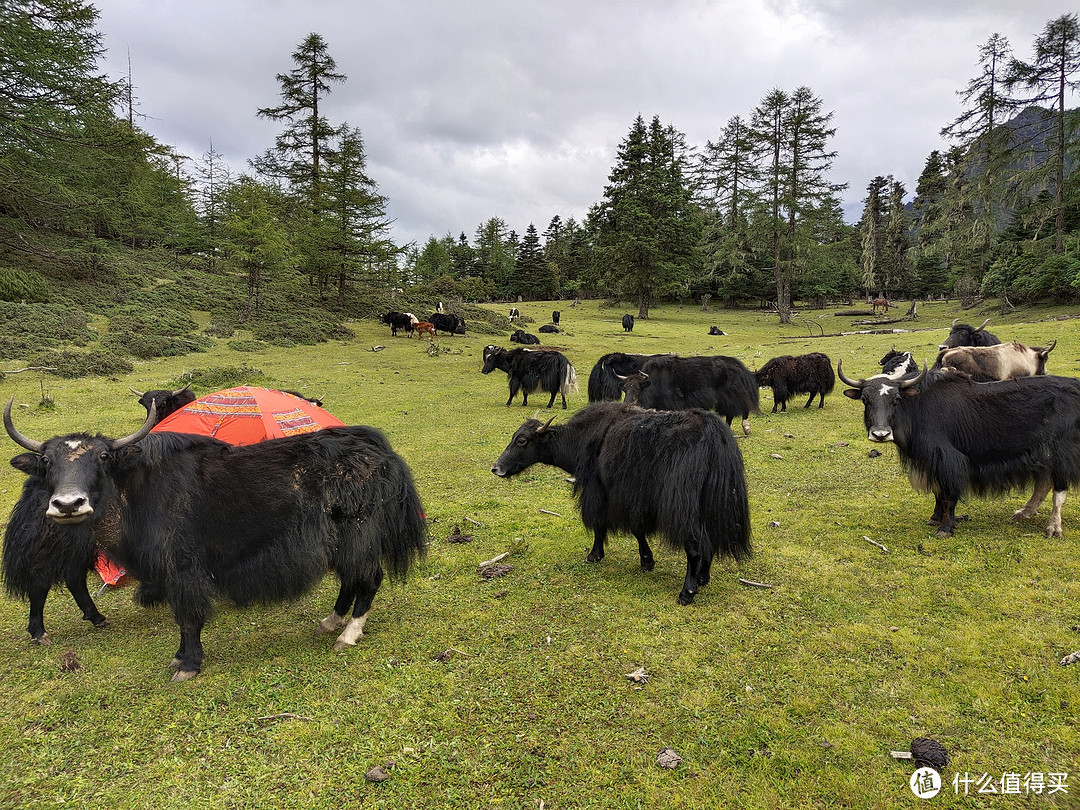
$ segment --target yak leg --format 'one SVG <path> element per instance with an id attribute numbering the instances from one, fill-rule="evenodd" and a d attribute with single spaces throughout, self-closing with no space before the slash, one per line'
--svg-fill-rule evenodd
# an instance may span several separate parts
<path id="1" fill-rule="evenodd" d="M 209 592 L 208 576 L 193 566 L 187 566 L 173 575 L 178 577 L 174 585 L 169 586 L 168 601 L 181 635 L 180 646 L 172 664 L 178 671 L 172 677 L 173 682 L 185 681 L 196 676 L 200 672 L 204 656 L 201 633 L 212 608 Z"/>
<path id="2" fill-rule="evenodd" d="M 607 531 L 606 526 L 599 527 L 594 530 L 594 543 L 590 553 L 586 556 L 586 561 L 592 563 L 600 562 L 604 557 L 605 553 L 604 548 Z"/>
<path id="3" fill-rule="evenodd" d="M 547 408 L 550 409 L 553 407 L 553 404 L 558 393 L 557 391 L 552 391 Z M 564 397 L 563 404 L 564 410 L 566 406 Z"/>
<path id="4" fill-rule="evenodd" d="M 44 606 L 50 589 L 48 585 L 31 589 L 28 595 L 30 603 L 28 629 L 34 643 L 45 645 L 51 644 L 51 640 L 44 628 L 43 616 Z"/>
<path id="5" fill-rule="evenodd" d="M 810 408 L 816 395 L 816 392 L 811 392 L 809 398 L 807 402 L 804 406 L 804 410 Z M 822 405 L 823 403 L 823 397 L 822 399 Z"/>
<path id="6" fill-rule="evenodd" d="M 1012 520 L 1017 521 L 1032 517 L 1036 512 L 1052 488 L 1052 481 L 1048 477 L 1047 479 L 1036 482 L 1032 495 L 1024 507 L 1014 512 Z"/>
<path id="7" fill-rule="evenodd" d="M 70 577 L 66 580 L 67 587 L 76 603 L 83 612 L 83 618 L 91 623 L 96 627 L 102 627 L 108 624 L 107 618 L 99 612 L 87 588 L 85 572 L 83 574 Z"/>
<path id="8" fill-rule="evenodd" d="M 692 604 L 699 587 L 698 575 L 701 569 L 702 557 L 696 537 L 694 542 L 688 543 L 686 548 L 687 560 L 687 569 L 683 587 L 677 600 L 680 605 L 688 605 Z"/>
<path id="9" fill-rule="evenodd" d="M 1046 530 L 1046 537 L 1052 537 L 1059 538 L 1063 537 L 1061 522 L 1061 509 L 1066 499 L 1067 489 L 1055 490 L 1053 493 L 1053 507 L 1049 523 Z"/>
<path id="10" fill-rule="evenodd" d="M 745 436 L 750 434 L 750 424 L 748 419 L 749 413 L 744 413 L 742 417 L 742 428 Z M 784 404 L 784 409 L 786 412 L 786 401 Z M 729 425 L 730 427 L 730 420 Z"/>
<path id="11" fill-rule="evenodd" d="M 362 581 L 352 590 L 356 595 L 355 605 L 352 612 L 352 617 L 345 626 L 343 631 L 336 640 L 333 646 L 334 651 L 341 650 L 354 645 L 363 634 L 363 629 L 370 612 L 371 606 L 376 593 L 382 582 L 384 575 L 382 567 L 376 567 L 374 576 L 369 580 Z"/>
<path id="12" fill-rule="evenodd" d="M 935 516 L 940 512 L 940 524 L 936 533 L 936 537 L 943 538 L 948 537 L 952 535 L 956 527 L 957 519 L 955 513 L 956 500 L 939 496 L 938 505 L 935 510 Z"/>
<path id="13" fill-rule="evenodd" d="M 171 678 L 172 682 L 179 682 L 188 680 L 196 676 L 201 670 L 201 665 L 204 655 L 201 639 L 201 634 L 203 622 L 195 621 L 179 623 L 181 632 L 181 644 L 171 664 L 177 670 Z"/>
<path id="14" fill-rule="evenodd" d="M 509 407 L 518 392 L 518 387 L 512 379 L 509 384 L 510 395 L 505 406 Z M 523 393 L 523 405 L 527 403 L 527 393 Z"/>
<path id="15" fill-rule="evenodd" d="M 655 563 L 652 551 L 647 541 L 647 536 L 643 533 L 634 533 L 638 543 L 641 569 L 644 571 L 654 571 Z"/>
<path id="16" fill-rule="evenodd" d="M 820 391 L 820 402 L 818 406 L 819 409 L 822 409 L 824 405 L 824 401 L 825 393 L 823 390 L 821 393 Z"/>

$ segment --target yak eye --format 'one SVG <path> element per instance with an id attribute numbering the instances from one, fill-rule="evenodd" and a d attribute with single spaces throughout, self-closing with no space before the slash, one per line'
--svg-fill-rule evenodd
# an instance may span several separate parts
<path id="1" fill-rule="evenodd" d="M 110 457 L 109 451 L 101 451 L 98 458 L 102 461 L 108 461 Z"/>
<path id="2" fill-rule="evenodd" d="M 528 439 L 523 436 L 519 437 L 515 440 L 515 445 L 522 447 L 526 446 L 528 443 Z"/>

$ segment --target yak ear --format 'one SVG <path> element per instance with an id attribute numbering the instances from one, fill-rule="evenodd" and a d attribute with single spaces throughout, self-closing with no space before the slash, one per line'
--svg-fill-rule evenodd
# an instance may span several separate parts
<path id="1" fill-rule="evenodd" d="M 36 453 L 23 453 L 13 457 L 10 461 L 11 466 L 29 476 L 38 477 L 43 477 L 46 465 L 42 456 Z"/>
<path id="2" fill-rule="evenodd" d="M 854 389 L 851 388 L 843 390 L 843 394 L 852 399 L 857 400 L 861 399 L 861 395 L 862 393 L 860 389 Z"/>

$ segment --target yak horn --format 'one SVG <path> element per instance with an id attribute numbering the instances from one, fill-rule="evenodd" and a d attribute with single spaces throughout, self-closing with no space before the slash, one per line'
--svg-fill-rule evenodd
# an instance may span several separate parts
<path id="1" fill-rule="evenodd" d="M 172 396 L 177 396 L 183 393 L 188 390 L 191 386 L 191 381 L 181 388 L 173 391 L 171 393 Z"/>
<path id="2" fill-rule="evenodd" d="M 130 391 L 134 394 L 141 399 L 145 394 L 145 392 L 141 392 L 129 386 L 129 391 Z"/>
<path id="3" fill-rule="evenodd" d="M 954 318 L 951 324 L 951 328 L 954 328 L 956 325 L 959 319 L 960 318 Z"/>
<path id="4" fill-rule="evenodd" d="M 537 429 L 537 433 L 541 433 L 546 432 L 548 428 L 557 417 L 553 416 L 539 428 Z"/>
<path id="5" fill-rule="evenodd" d="M 989 323 L 991 319 L 987 318 L 982 324 L 982 325 L 975 330 L 973 331 L 981 331 L 985 329 L 985 328 Z"/>
<path id="6" fill-rule="evenodd" d="M 924 362 L 924 365 L 921 371 L 916 378 L 909 380 L 902 380 L 898 382 L 900 390 L 905 390 L 913 387 L 919 384 L 926 376 L 927 372 L 927 368 Z"/>
<path id="7" fill-rule="evenodd" d="M 11 410 L 14 397 L 12 396 L 5 407 L 3 419 L 6 430 L 10 438 L 23 448 L 33 452 L 40 453 L 43 446 L 42 442 L 36 441 L 28 438 L 15 429 L 11 417 Z"/>
<path id="8" fill-rule="evenodd" d="M 1049 346 L 1045 349 L 1045 354 L 1049 354 L 1056 346 L 1056 340 L 1053 340 Z"/>
<path id="9" fill-rule="evenodd" d="M 838 376 L 845 384 L 850 386 L 853 388 L 862 389 L 866 381 L 861 379 L 857 381 L 849 378 L 842 372 L 842 360 L 838 360 L 837 371 Z"/>
<path id="10" fill-rule="evenodd" d="M 157 423 L 157 414 L 156 402 L 152 402 L 148 412 L 147 417 L 142 426 L 134 433 L 128 436 L 112 441 L 111 448 L 115 450 L 138 442 L 144 438 Z"/>

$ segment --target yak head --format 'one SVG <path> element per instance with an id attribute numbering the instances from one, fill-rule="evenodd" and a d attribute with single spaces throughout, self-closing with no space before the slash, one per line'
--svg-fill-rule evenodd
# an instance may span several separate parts
<path id="1" fill-rule="evenodd" d="M 645 372 L 640 370 L 632 374 L 625 376 L 616 375 L 625 394 L 624 400 L 626 404 L 635 405 L 639 403 L 642 395 L 652 384 L 649 375 Z"/>
<path id="2" fill-rule="evenodd" d="M 842 373 L 842 361 L 838 361 L 837 372 L 839 378 L 850 388 L 843 391 L 845 396 L 862 402 L 864 406 L 864 421 L 870 442 L 894 442 L 894 425 L 897 405 L 902 397 L 913 396 L 918 393 L 918 385 L 923 381 L 927 372 L 925 367 L 916 377 L 896 380 L 884 375 L 875 375 L 868 379 L 853 380 Z"/>
<path id="3" fill-rule="evenodd" d="M 141 392 L 129 387 L 130 391 L 137 396 L 140 404 L 149 412 L 152 405 L 156 405 L 158 422 L 195 400 L 195 395 L 190 390 L 190 383 L 180 389 L 174 390 L 152 390 Z"/>
<path id="4" fill-rule="evenodd" d="M 491 468 L 491 472 L 500 477 L 508 477 L 518 474 L 533 464 L 543 460 L 543 448 L 557 433 L 557 428 L 552 427 L 553 417 L 545 423 L 541 423 L 538 419 L 530 419 L 517 429 L 506 448 Z"/>
<path id="5" fill-rule="evenodd" d="M 496 345 L 489 345 L 484 347 L 483 352 L 483 366 L 480 373 L 487 374 L 497 368 L 501 367 L 500 362 L 508 354 L 506 350 Z"/>
<path id="6" fill-rule="evenodd" d="M 43 480 L 49 489 L 46 516 L 58 524 L 79 524 L 102 513 L 113 492 L 113 477 L 125 448 L 137 449 L 135 445 L 146 436 L 157 422 L 156 403 L 151 402 L 147 418 L 138 431 L 126 437 L 115 439 L 79 433 L 52 438 L 43 442 L 27 438 L 14 427 L 11 415 L 13 398 L 8 402 L 4 412 L 4 426 L 10 438 L 29 452 L 13 457 L 11 465 L 29 476 Z"/>
<path id="7" fill-rule="evenodd" d="M 939 345 L 939 351 L 965 346 L 980 346 L 997 345 L 1000 341 L 991 333 L 984 330 L 991 320 L 987 318 L 977 329 L 968 324 L 958 323 L 958 319 L 954 319 L 951 325 L 951 330 L 945 341 Z"/>

